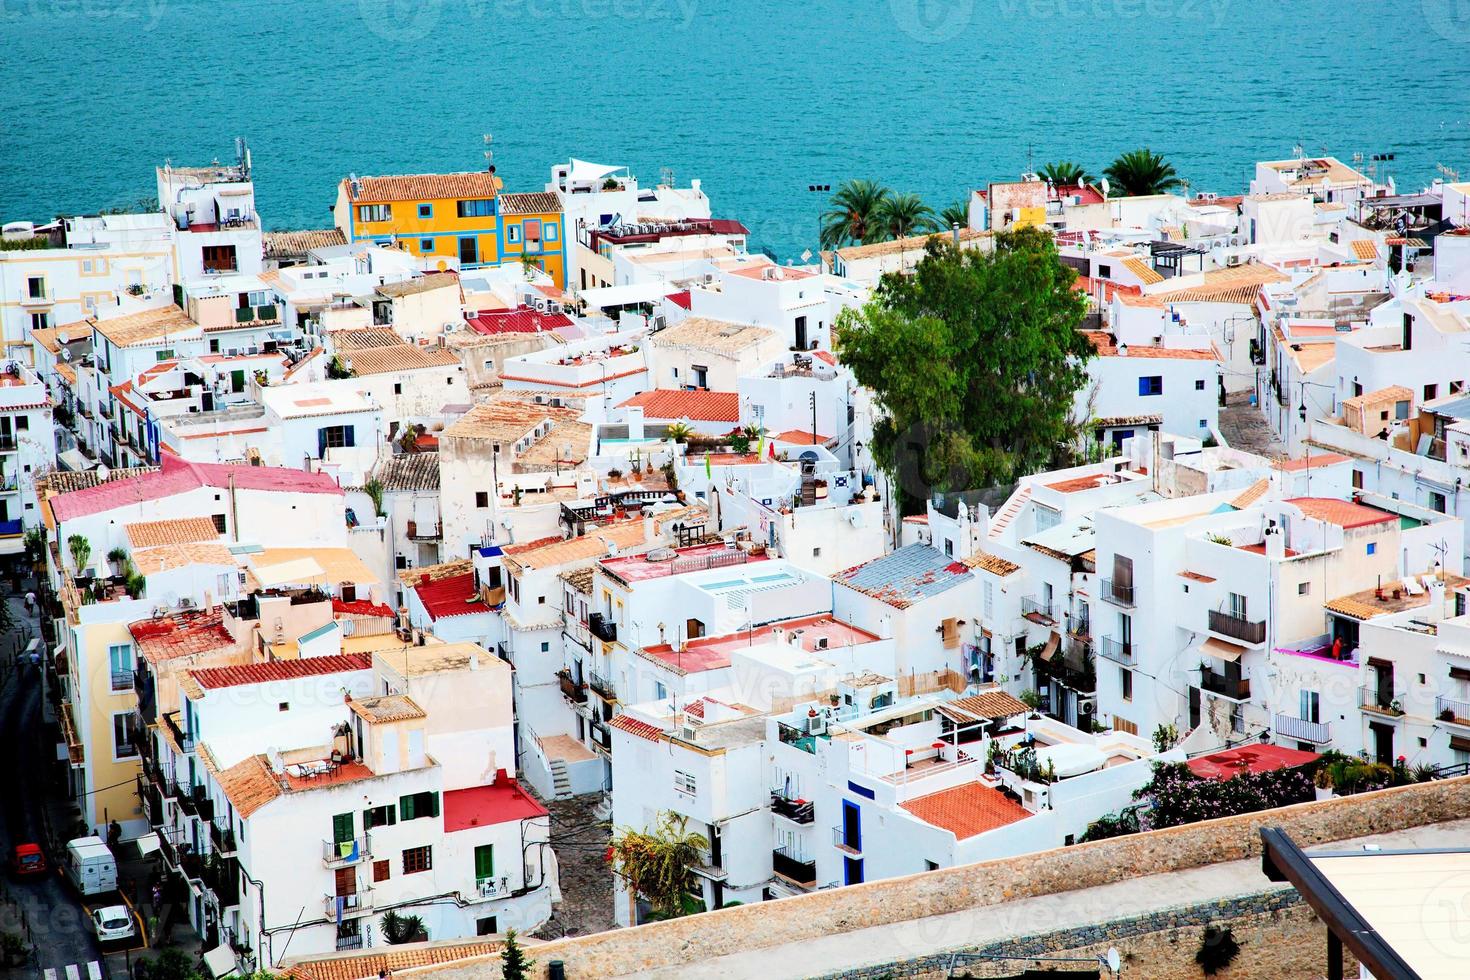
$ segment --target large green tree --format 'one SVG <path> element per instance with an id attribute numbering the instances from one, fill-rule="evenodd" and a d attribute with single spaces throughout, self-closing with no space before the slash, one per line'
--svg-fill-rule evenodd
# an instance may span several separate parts
<path id="1" fill-rule="evenodd" d="M 656 827 L 640 831 L 625 827 L 615 835 L 605 854 L 614 874 L 622 878 L 631 890 L 647 899 L 658 917 L 671 919 L 695 910 L 689 893 L 694 886 L 693 868 L 699 865 L 710 846 L 708 838 L 688 829 L 688 817 L 664 810 L 659 815 Z"/>
<path id="2" fill-rule="evenodd" d="M 822 216 L 820 243 L 823 248 L 830 249 L 855 244 L 864 244 L 882 240 L 884 231 L 882 215 L 891 191 L 877 182 L 864 179 L 852 179 L 841 185 L 831 198 L 829 209 Z"/>
<path id="3" fill-rule="evenodd" d="M 875 428 L 873 450 L 878 463 L 896 479 L 906 513 L 918 510 L 934 490 L 959 490 L 1007 482 L 1062 458 L 1075 434 L 1071 420 L 1075 394 L 1087 379 L 1085 361 L 1094 349 L 1079 329 L 1087 306 L 1082 294 L 1071 289 L 1075 274 L 1060 263 L 1051 235 L 1032 227 L 995 235 L 993 250 L 959 249 L 941 235 L 932 240 L 911 274 L 885 276 L 865 307 L 844 312 L 835 324 L 840 355 L 860 383 L 872 390 L 885 414 Z"/>
<path id="4" fill-rule="evenodd" d="M 1088 183 L 1095 183 L 1095 178 L 1081 165 L 1068 160 L 1062 160 L 1049 163 L 1043 166 L 1038 175 L 1055 186 L 1078 186 Z"/>
<path id="5" fill-rule="evenodd" d="M 1183 182 L 1172 165 L 1160 155 L 1146 148 L 1123 153 L 1104 170 L 1104 175 L 1110 183 L 1110 193 L 1120 196 L 1143 196 L 1167 193 L 1180 187 Z"/>
<path id="6" fill-rule="evenodd" d="M 943 207 L 939 214 L 939 224 L 945 230 L 950 230 L 957 224 L 962 230 L 968 228 L 969 216 L 968 207 L 965 200 L 959 200 Z"/>
<path id="7" fill-rule="evenodd" d="M 916 193 L 895 193 L 888 197 L 878 211 L 885 238 L 896 239 L 934 230 L 937 226 L 933 209 Z"/>

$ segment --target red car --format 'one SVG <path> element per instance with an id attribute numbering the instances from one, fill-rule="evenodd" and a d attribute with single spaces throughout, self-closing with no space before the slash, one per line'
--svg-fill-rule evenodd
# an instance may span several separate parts
<path id="1" fill-rule="evenodd" d="M 47 864 L 44 855 L 39 846 L 33 843 L 23 843 L 15 846 L 12 853 L 10 864 L 12 872 L 16 875 L 23 877 L 44 874 L 47 870 Z"/>

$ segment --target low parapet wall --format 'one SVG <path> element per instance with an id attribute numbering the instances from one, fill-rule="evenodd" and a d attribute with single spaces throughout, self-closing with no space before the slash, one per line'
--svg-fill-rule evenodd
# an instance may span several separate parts
<path id="1" fill-rule="evenodd" d="M 1248 859 L 1261 853 L 1259 830 L 1268 825 L 1283 828 L 1302 846 L 1374 835 L 1463 818 L 1470 810 L 1470 780 L 1467 776 L 1275 809 L 1015 857 L 823 891 L 777 901 L 741 906 L 637 927 L 548 942 L 528 949 L 542 977 L 549 962 L 560 959 L 569 978 L 611 977 L 692 963 L 760 948 L 799 943 L 834 934 L 916 920 L 1014 900 L 1068 892 L 1138 877 Z M 395 973 L 402 980 L 410 975 L 423 980 L 488 980 L 499 976 L 499 959 L 493 956 Z M 1099 915 L 1099 921 L 1129 914 L 1126 908 Z"/>

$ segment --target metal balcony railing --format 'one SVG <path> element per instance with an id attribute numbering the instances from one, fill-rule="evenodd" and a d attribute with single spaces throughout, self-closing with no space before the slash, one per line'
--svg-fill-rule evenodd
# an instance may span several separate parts
<path id="1" fill-rule="evenodd" d="M 1360 707 L 1365 710 L 1398 718 L 1404 714 L 1402 703 L 1403 692 L 1376 685 L 1365 685 L 1360 688 Z"/>
<path id="2" fill-rule="evenodd" d="M 810 824 L 814 821 L 814 802 L 789 799 L 774 790 L 771 795 L 771 806 L 772 812 L 786 819 L 796 823 L 805 825 Z"/>
<path id="3" fill-rule="evenodd" d="M 1113 603 L 1127 607 L 1133 607 L 1135 603 L 1135 592 L 1134 585 L 1118 583 L 1109 578 L 1102 578 L 1100 582 L 1100 590 L 1102 598 Z"/>
<path id="4" fill-rule="evenodd" d="M 1112 637 L 1104 636 L 1099 641 L 1098 651 L 1105 658 L 1128 667 L 1134 667 L 1137 663 L 1136 643 L 1132 641 L 1124 642 Z"/>
<path id="5" fill-rule="evenodd" d="M 606 642 L 615 642 L 617 638 L 617 627 L 615 623 L 607 619 L 600 613 L 591 613 L 588 618 L 589 631 L 600 640 Z"/>
<path id="6" fill-rule="evenodd" d="M 1441 696 L 1437 696 L 1436 701 L 1436 715 L 1439 720 L 1463 726 L 1470 726 L 1470 703 Z"/>
<path id="7" fill-rule="evenodd" d="M 774 849 L 772 855 L 773 872 L 801 887 L 810 887 L 816 884 L 816 860 L 807 860 L 793 853 L 791 848 L 782 847 Z"/>
<path id="8" fill-rule="evenodd" d="M 862 853 L 860 839 L 848 837 L 842 824 L 832 827 L 834 845 L 839 849 L 850 854 L 857 855 Z"/>
<path id="9" fill-rule="evenodd" d="M 560 671 L 558 675 L 558 681 L 561 692 L 565 698 L 574 703 L 585 703 L 588 697 L 586 685 L 575 682 L 567 671 Z"/>
<path id="10" fill-rule="evenodd" d="M 1250 686 L 1249 679 L 1242 677 L 1232 677 L 1207 667 L 1201 669 L 1201 689 L 1231 700 L 1245 701 L 1250 699 Z"/>
<path id="11" fill-rule="evenodd" d="M 1325 723 L 1318 723 L 1283 714 L 1276 714 L 1274 721 L 1274 730 L 1279 737 L 1320 745 L 1325 745 L 1331 742 L 1330 726 Z"/>
<path id="12" fill-rule="evenodd" d="M 324 895 L 324 909 L 328 918 L 335 921 L 339 914 L 343 917 L 351 917 L 365 914 L 373 910 L 373 898 L 372 889 L 365 889 L 349 895 Z"/>
<path id="13" fill-rule="evenodd" d="M 368 835 L 364 835 L 344 841 L 323 841 L 323 863 L 327 868 L 344 867 L 370 859 L 370 841 Z"/>
<path id="14" fill-rule="evenodd" d="M 1208 628 L 1212 631 L 1249 644 L 1259 644 L 1265 641 L 1266 625 L 1264 621 L 1252 621 L 1244 617 L 1218 610 L 1210 610 L 1208 617 Z"/>
<path id="15" fill-rule="evenodd" d="M 1044 603 L 1033 597 L 1023 597 L 1021 605 L 1023 618 L 1040 624 L 1051 625 L 1055 624 L 1054 609 L 1054 603 Z"/>

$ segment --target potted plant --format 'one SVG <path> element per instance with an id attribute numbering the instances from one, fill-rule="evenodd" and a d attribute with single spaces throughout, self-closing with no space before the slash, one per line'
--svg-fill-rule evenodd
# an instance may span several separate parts
<path id="1" fill-rule="evenodd" d="M 69 552 L 73 560 L 74 568 L 78 578 L 89 578 L 88 564 L 91 556 L 90 542 L 83 535 L 73 534 L 68 539 L 67 544 Z"/>
<path id="2" fill-rule="evenodd" d="M 114 579 L 120 579 L 124 577 L 124 563 L 128 561 L 129 556 L 127 550 L 119 546 L 114 546 L 107 554 L 107 558 L 113 567 Z"/>

